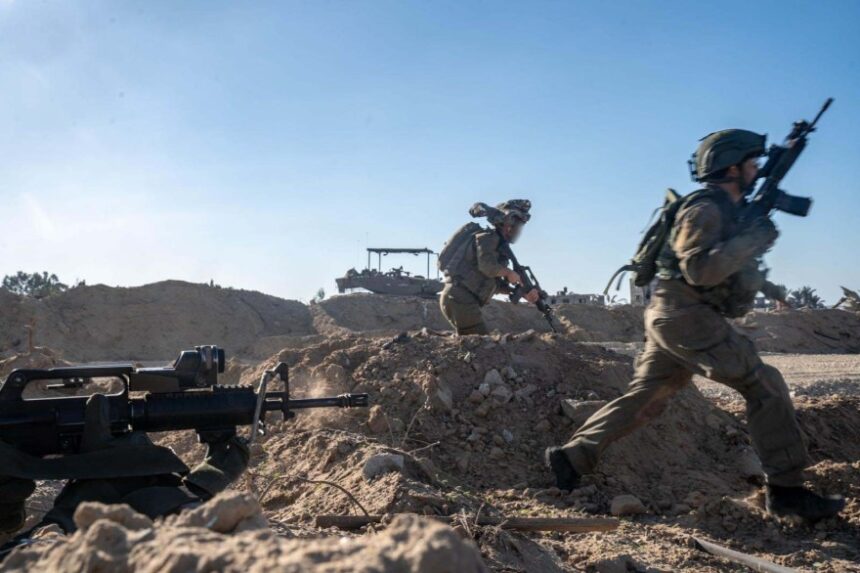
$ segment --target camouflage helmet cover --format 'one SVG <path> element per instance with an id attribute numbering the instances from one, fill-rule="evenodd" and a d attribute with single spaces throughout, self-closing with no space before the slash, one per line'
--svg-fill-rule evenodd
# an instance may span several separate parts
<path id="1" fill-rule="evenodd" d="M 765 155 L 766 136 L 751 131 L 739 129 L 728 129 L 712 133 L 702 138 L 700 143 L 691 161 L 691 174 L 695 180 L 702 181 L 709 180 L 715 174 L 727 168 L 740 163 L 750 157 Z"/>
<path id="2" fill-rule="evenodd" d="M 531 202 L 528 200 L 514 199 L 503 202 L 497 205 L 496 208 L 504 214 L 506 219 L 510 219 L 524 223 L 528 222 L 531 216 L 529 212 L 531 207 Z"/>

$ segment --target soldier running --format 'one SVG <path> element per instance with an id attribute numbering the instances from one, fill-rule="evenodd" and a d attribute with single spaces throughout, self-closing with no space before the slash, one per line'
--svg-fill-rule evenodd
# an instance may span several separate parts
<path id="1" fill-rule="evenodd" d="M 694 373 L 736 389 L 746 400 L 749 430 L 766 475 L 767 510 L 776 515 L 795 515 L 814 520 L 837 515 L 846 503 L 839 497 L 822 497 L 803 487 L 803 471 L 810 462 L 786 383 L 778 370 L 762 362 L 752 342 L 735 331 L 725 318 L 745 315 L 757 292 L 771 289 L 759 267 L 760 258 L 774 243 L 779 233 L 770 219 L 764 216 L 748 227 L 738 230 L 739 209 L 754 186 L 758 169 L 758 158 L 765 154 L 765 136 L 733 128 L 705 136 L 695 154 L 696 177 L 706 187 L 684 198 L 665 244 L 657 259 L 657 285 L 645 314 L 646 344 L 636 361 L 635 376 L 626 393 L 602 408 L 586 421 L 564 446 L 547 448 L 546 461 L 556 477 L 558 488 L 570 490 L 576 487 L 582 475 L 592 473 L 602 452 L 612 443 L 659 416 L 670 398 L 690 382 Z"/>

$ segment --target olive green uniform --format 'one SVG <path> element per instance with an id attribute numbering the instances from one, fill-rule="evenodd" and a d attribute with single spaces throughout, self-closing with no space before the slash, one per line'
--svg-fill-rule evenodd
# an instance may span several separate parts
<path id="1" fill-rule="evenodd" d="M 738 316 L 747 311 L 758 290 L 774 291 L 758 268 L 758 259 L 775 239 L 776 231 L 768 221 L 737 233 L 737 209 L 723 190 L 712 188 L 699 193 L 696 199 L 686 201 L 677 214 L 667 245 L 658 259 L 658 283 L 645 314 L 646 346 L 636 361 L 634 378 L 626 394 L 606 405 L 583 424 L 562 449 L 578 474 L 592 473 L 601 453 L 608 445 L 658 416 L 672 396 L 690 382 L 693 374 L 699 374 L 737 390 L 745 398 L 750 433 L 770 484 L 794 487 L 802 482 L 801 473 L 808 463 L 807 452 L 786 384 L 778 370 L 762 362 L 752 342 L 735 331 L 724 317 Z"/>
<path id="2" fill-rule="evenodd" d="M 484 334 L 488 332 L 481 310 L 502 287 L 501 278 L 507 270 L 507 259 L 499 252 L 503 240 L 496 230 L 486 230 L 475 235 L 473 246 L 466 251 L 464 259 L 452 276 L 449 277 L 440 297 L 440 305 L 443 314 L 459 335 Z"/>

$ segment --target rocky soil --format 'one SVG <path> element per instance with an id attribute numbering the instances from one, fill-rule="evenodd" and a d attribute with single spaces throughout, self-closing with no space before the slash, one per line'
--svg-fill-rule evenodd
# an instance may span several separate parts
<path id="1" fill-rule="evenodd" d="M 562 443 L 593 409 L 622 393 L 632 371 L 631 358 L 568 334 L 557 336 L 531 331 L 501 336 L 453 338 L 424 329 L 396 338 L 352 333 L 347 329 L 309 336 L 259 361 L 247 357 L 231 366 L 232 380 L 249 384 L 278 360 L 290 364 L 295 397 L 369 391 L 374 405 L 368 410 L 302 412 L 290 422 L 273 422 L 253 458 L 249 472 L 235 486 L 235 492 L 210 507 L 152 524 L 114 509 L 96 508 L 82 518 L 83 530 L 68 539 L 48 538 L 9 556 L 0 570 L 173 571 L 484 571 L 743 571 L 747 569 L 698 550 L 692 537 L 702 537 L 801 571 L 860 571 L 860 432 L 858 396 L 842 393 L 799 394 L 796 402 L 815 463 L 809 473 L 814 487 L 845 493 L 850 503 L 844 516 L 812 526 L 770 518 L 762 511 L 760 464 L 749 444 L 741 403 L 731 395 L 705 395 L 694 385 L 680 394 L 659 420 L 610 447 L 596 473 L 570 495 L 557 491 L 540 458 L 546 445 Z M 578 534 L 518 532 L 474 524 L 477 516 L 619 516 L 622 526 L 611 532 Z M 454 517 L 453 527 L 413 516 L 350 532 L 316 527 L 315 518 L 324 514 L 357 514 L 411 514 Z M 158 437 L 192 463 L 203 454 L 193 434 L 187 431 Z M 0 365 L 0 376 L 19 364 L 48 365 L 63 358 L 49 351 L 13 357 Z M 58 484 L 43 484 L 31 510 L 46 507 Z M 243 519 L 222 517 L 236 511 Z"/>

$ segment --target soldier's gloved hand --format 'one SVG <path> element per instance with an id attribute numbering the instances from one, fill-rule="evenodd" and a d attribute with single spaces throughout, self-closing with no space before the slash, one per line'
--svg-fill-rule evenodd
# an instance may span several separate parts
<path id="1" fill-rule="evenodd" d="M 26 511 L 25 502 L 34 491 L 36 486 L 35 481 L 27 479 L 2 476 L 0 480 L 0 534 L 13 533 L 22 527 L 26 520 Z"/>
<path id="2" fill-rule="evenodd" d="M 772 247 L 779 235 L 779 233 L 773 221 L 768 217 L 760 217 L 753 222 L 739 237 L 745 237 L 750 243 L 755 245 L 760 249 L 760 253 L 764 253 Z"/>
<path id="3" fill-rule="evenodd" d="M 247 468 L 250 457 L 250 451 L 246 440 L 232 433 L 221 436 L 215 439 L 209 437 L 205 438 L 208 444 L 206 458 L 188 474 L 184 480 L 185 484 L 203 499 L 207 499 L 222 491 L 242 475 Z"/>
<path id="4" fill-rule="evenodd" d="M 722 250 L 726 259 L 737 261 L 739 265 L 739 269 L 762 256 L 771 247 L 778 236 L 778 232 L 770 218 L 763 217 L 754 221 L 732 238 L 726 242 Z"/>
<path id="5" fill-rule="evenodd" d="M 540 298 L 540 292 L 536 289 L 531 289 L 524 297 L 528 302 L 533 304 L 537 302 Z"/>

